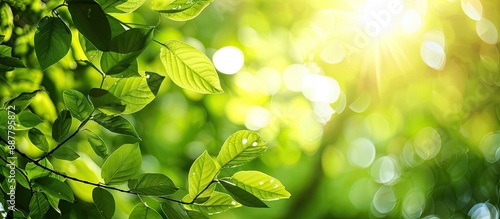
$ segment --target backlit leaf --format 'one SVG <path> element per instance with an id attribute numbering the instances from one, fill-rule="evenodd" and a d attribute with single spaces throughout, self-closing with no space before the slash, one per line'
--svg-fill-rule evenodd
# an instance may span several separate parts
<path id="1" fill-rule="evenodd" d="M 141 77 L 137 77 L 125 78 L 119 80 L 114 84 L 110 87 L 109 92 L 119 99 L 126 107 L 122 114 L 128 114 L 134 113 L 144 108 L 148 104 L 155 98 L 155 93 L 150 89 L 153 88 L 156 93 L 160 85 L 164 78 L 164 77 L 152 72 L 148 72 L 145 76 Z"/>
<path id="2" fill-rule="evenodd" d="M 191 1 L 177 0 L 167 6 L 162 8 L 158 7 L 153 9 L 161 13 L 166 17 L 172 20 L 179 21 L 184 21 L 192 19 L 199 15 L 213 0 L 195 0 Z"/>
<path id="3" fill-rule="evenodd" d="M 216 176 L 220 169 L 220 168 L 210 156 L 207 151 L 204 151 L 193 163 L 190 168 L 188 177 L 189 189 L 189 193 L 190 197 L 194 197 L 205 189 L 213 180 Z"/>
<path id="4" fill-rule="evenodd" d="M 215 214 L 223 212 L 232 208 L 235 208 L 243 206 L 242 205 L 234 200 L 231 196 L 224 193 L 218 192 L 214 192 L 210 198 L 205 202 L 201 204 L 182 205 L 188 210 L 192 210 L 202 212 L 209 214 Z"/>
<path id="5" fill-rule="evenodd" d="M 66 55 L 69 50 L 71 46 L 71 33 L 69 29 L 62 21 L 55 17 L 50 17 L 46 16 L 39 21 L 36 32 L 34 37 L 35 49 L 36 55 L 42 69 L 43 70 L 56 63 Z"/>
<path id="6" fill-rule="evenodd" d="M 189 219 L 209 219 L 208 217 L 203 214 L 199 212 L 193 211 L 186 211 L 187 215 L 188 215 Z"/>
<path id="7" fill-rule="evenodd" d="M 8 107 L 11 106 L 16 108 L 13 111 L 17 113 L 24 109 L 30 104 L 37 93 L 43 90 L 44 89 L 40 89 L 32 92 L 24 92 L 20 94 L 14 98 L 8 101 L 4 104 L 4 107 Z"/>
<path id="8" fill-rule="evenodd" d="M 62 110 L 59 114 L 57 118 L 54 122 L 52 132 L 52 137 L 55 141 L 60 142 L 68 135 L 71 127 L 72 119 L 70 112 L 67 110 Z"/>
<path id="9" fill-rule="evenodd" d="M 95 187 L 92 192 L 92 198 L 94 202 L 94 204 L 97 208 L 99 212 L 103 217 L 107 219 L 111 219 L 113 217 L 115 210 L 115 201 L 112 195 L 109 191 L 106 190 L 98 187 Z"/>
<path id="10" fill-rule="evenodd" d="M 134 11 L 142 5 L 145 1 L 146 0 L 97 0 L 97 1 L 102 7 L 105 12 L 112 13 L 130 13 Z"/>
<path id="11" fill-rule="evenodd" d="M 131 28 L 120 34 L 112 39 L 111 44 L 111 50 L 115 52 L 122 53 L 129 53 L 144 50 L 148 45 L 151 41 L 153 37 L 153 32 L 154 28 Z"/>
<path id="12" fill-rule="evenodd" d="M 49 150 L 49 145 L 47 140 L 44 134 L 39 130 L 35 128 L 33 128 L 28 131 L 28 137 L 29 139 L 36 147 L 45 152 L 48 152 Z"/>
<path id="13" fill-rule="evenodd" d="M 85 95 L 80 92 L 76 90 L 65 90 L 63 93 L 63 99 L 66 106 L 73 117 L 81 121 L 83 121 L 88 118 L 91 114 L 93 112 L 94 108 L 92 104 L 87 98 Z"/>
<path id="14" fill-rule="evenodd" d="M 141 166 L 142 160 L 141 152 L 137 143 L 135 144 L 127 144 L 123 145 L 117 149 L 107 158 L 102 166 L 101 175 L 104 180 L 106 184 L 117 184 L 122 183 L 128 180 L 135 174 L 138 172 Z"/>
<path id="15" fill-rule="evenodd" d="M 75 26 L 82 35 L 86 38 L 98 49 L 102 51 L 109 51 L 110 47 L 111 39 L 111 31 L 110 26 L 105 13 L 102 9 L 101 6 L 92 0 L 71 0 L 67 2 L 69 11 L 71 15 L 73 22 Z"/>
<path id="16" fill-rule="evenodd" d="M 195 91 L 201 93 L 222 93 L 223 91 L 220 84 L 219 78 L 213 65 L 206 55 L 188 44 L 179 41 L 173 40 L 163 44 L 160 50 L 160 59 L 168 75 L 174 83 L 183 88 Z"/>
<path id="17" fill-rule="evenodd" d="M 237 186 L 247 191 L 262 200 L 268 201 L 282 199 L 290 197 L 290 193 L 286 190 L 282 183 L 277 179 L 261 172 L 257 171 L 240 171 L 231 176 L 231 181 Z"/>
<path id="18" fill-rule="evenodd" d="M 148 174 L 143 174 L 133 178 L 128 181 L 128 186 L 130 190 L 136 193 L 146 195 L 160 196 L 165 195 L 169 195 L 177 191 L 178 189 L 170 178 L 162 174 L 146 173 Z"/>
<path id="19" fill-rule="evenodd" d="M 31 162 L 28 162 L 25 167 L 26 173 L 30 181 L 41 177 L 48 176 L 52 173 L 51 172 Z M 40 161 L 39 164 L 48 168 L 53 169 L 53 167 L 51 163 L 46 159 L 44 159 Z"/>
<path id="20" fill-rule="evenodd" d="M 139 204 L 137 205 L 136 205 L 130 214 L 129 219 L 162 219 L 162 216 L 157 212 L 153 209 L 143 204 Z"/>
<path id="21" fill-rule="evenodd" d="M 43 193 L 39 192 L 35 192 L 31 198 L 29 205 L 29 214 L 32 219 L 41 219 L 46 214 L 49 209 L 49 203 L 46 197 Z"/>
<path id="22" fill-rule="evenodd" d="M 234 199 L 245 206 L 263 208 L 267 208 L 268 206 L 258 198 L 252 194 L 230 182 L 222 180 L 218 181 L 229 193 Z"/>
<path id="23" fill-rule="evenodd" d="M 125 77 L 129 77 L 140 76 L 138 71 L 137 56 L 140 55 L 141 51 L 132 52 L 127 54 L 122 54 L 114 52 L 104 52 L 101 57 L 100 64 L 105 74 L 116 78 Z"/>
<path id="24" fill-rule="evenodd" d="M 83 129 L 82 131 L 87 137 L 88 141 L 95 153 L 99 156 L 104 158 L 105 157 L 108 155 L 108 149 L 107 145 L 103 139 L 96 134 L 90 130 L 87 129 Z"/>
<path id="25" fill-rule="evenodd" d="M 93 120 L 102 126 L 110 131 L 115 133 L 127 135 L 132 136 L 139 140 L 141 140 L 135 129 L 131 123 L 127 120 L 121 116 L 112 116 L 106 115 L 102 113 L 97 113 L 99 114 L 94 115 Z"/>
<path id="26" fill-rule="evenodd" d="M 266 143 L 262 141 L 258 133 L 252 131 L 244 130 L 240 130 L 231 135 L 224 143 L 217 157 L 217 162 L 223 167 L 234 167 L 239 166 L 245 163 L 254 159 L 267 150 Z"/>
<path id="27" fill-rule="evenodd" d="M 89 97 L 94 106 L 103 112 L 107 114 L 118 114 L 122 113 L 125 109 L 125 105 L 123 105 L 121 101 L 107 90 L 102 89 L 98 88 L 92 88 L 89 92 Z"/>
<path id="28" fill-rule="evenodd" d="M 61 215 L 61 211 L 58 206 L 59 204 L 59 200 L 61 199 L 51 196 L 47 196 L 47 199 L 50 205 L 53 209 Z"/>
<path id="29" fill-rule="evenodd" d="M 45 176 L 47 177 L 38 178 L 35 180 L 35 184 L 42 189 L 42 191 L 48 195 L 54 196 L 54 197 L 65 200 L 70 202 L 74 202 L 74 197 L 73 192 L 69 186 L 65 183 L 57 179 L 50 177 Z"/>

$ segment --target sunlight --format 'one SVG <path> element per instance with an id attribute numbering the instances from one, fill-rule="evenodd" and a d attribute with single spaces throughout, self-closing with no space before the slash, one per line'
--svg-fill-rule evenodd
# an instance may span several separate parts
<path id="1" fill-rule="evenodd" d="M 213 56 L 213 62 L 215 66 L 216 69 L 222 73 L 227 74 L 234 74 L 236 73 L 243 67 L 244 63 L 244 57 L 243 52 L 239 49 L 235 47 L 231 46 L 227 46 L 220 49 L 215 52 Z"/>

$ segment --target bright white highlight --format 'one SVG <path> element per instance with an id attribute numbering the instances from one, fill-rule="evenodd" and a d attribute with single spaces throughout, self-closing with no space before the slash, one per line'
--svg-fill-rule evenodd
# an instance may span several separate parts
<path id="1" fill-rule="evenodd" d="M 498 32 L 496 26 L 489 20 L 485 18 L 480 19 L 476 24 L 476 31 L 479 37 L 485 42 L 489 44 L 496 44 L 498 41 Z"/>
<path id="2" fill-rule="evenodd" d="M 222 73 L 227 74 L 234 74 L 236 73 L 243 67 L 244 63 L 244 56 L 243 52 L 239 49 L 235 47 L 231 46 L 227 46 L 220 49 L 215 52 L 213 56 L 213 62 L 216 69 Z"/>
<path id="3" fill-rule="evenodd" d="M 333 78 L 321 75 L 315 74 L 306 75 L 303 79 L 302 84 L 302 92 L 305 97 L 309 100 L 313 102 L 333 103 L 339 99 L 340 93 L 340 87 L 337 81 Z"/>
<path id="4" fill-rule="evenodd" d="M 249 130 L 253 130 L 255 131 L 260 129 L 268 125 L 271 119 L 271 115 L 269 111 L 266 109 L 262 107 L 258 106 L 254 106 L 250 108 L 249 108 L 246 113 L 245 125 Z"/>

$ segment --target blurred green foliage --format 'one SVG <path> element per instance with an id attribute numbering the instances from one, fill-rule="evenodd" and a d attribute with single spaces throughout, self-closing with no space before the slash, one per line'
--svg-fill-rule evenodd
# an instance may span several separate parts
<path id="1" fill-rule="evenodd" d="M 140 171 L 166 173 L 182 189 L 188 188 L 186 175 L 192 162 L 205 150 L 214 156 L 226 137 L 235 131 L 244 128 L 258 131 L 268 144 L 269 150 L 249 166 L 279 178 L 293 196 L 289 199 L 269 204 L 269 209 L 238 208 L 212 218 L 369 218 L 374 217 L 403 218 L 481 218 L 498 218 L 500 167 L 500 100 L 498 88 L 500 84 L 498 34 L 500 5 L 492 0 L 432 1 L 402 0 L 306 1 L 302 0 L 244 1 L 215 0 L 194 20 L 174 22 L 157 13 L 150 13 L 150 8 L 156 2 L 147 2 L 134 13 L 116 15 L 120 20 L 133 24 L 159 25 L 154 30 L 154 38 L 161 42 L 173 39 L 181 40 L 214 58 L 215 66 L 220 72 L 229 64 L 239 62 L 235 52 L 222 55 L 222 64 L 215 62 L 215 54 L 228 45 L 236 48 L 243 53 L 244 63 L 234 72 L 219 75 L 224 94 L 205 95 L 178 88 L 166 77 L 158 93 L 158 98 L 133 116 L 127 116 L 143 140 L 141 144 L 143 164 Z M 0 97 L 9 97 L 12 90 L 19 92 L 36 90 L 41 83 L 48 91 L 39 94 L 32 104 L 33 111 L 48 121 L 54 121 L 63 106 L 63 91 L 69 89 L 88 90 L 102 79 L 92 68 L 79 64 L 76 60 L 86 59 L 73 35 L 72 49 L 59 63 L 42 72 L 34 54 L 32 41 L 35 23 L 60 3 L 34 1 L 29 3 L 9 2 L 11 9 L 2 8 L 2 31 L 5 36 L 4 43 L 14 48 L 13 56 L 20 58 L 28 68 L 7 73 L 0 83 Z M 73 162 L 57 161 L 53 163 L 68 173 L 90 181 L 100 181 L 95 173 L 102 161 L 90 151 L 85 139 L 78 136 L 70 142 L 86 154 Z M 138 59 L 139 70 L 166 74 L 158 54 L 161 45 L 151 44 Z M 138 201 L 125 194 L 113 193 L 116 197 L 117 214 L 122 215 Z M 68 181 L 79 199 L 91 201 L 90 187 Z M 128 137 L 118 138 L 109 133 L 98 133 L 106 135 L 105 141 L 112 147 L 129 142 Z M 91 203 L 82 202 L 73 210 L 77 216 L 94 207 Z M 20 147 L 34 157 L 42 154 L 26 142 L 20 142 Z M 17 16 L 15 25 L 5 21 L 4 16 Z M 67 10 L 61 9 L 61 18 L 70 22 Z M 61 209 L 70 207 L 61 201 Z"/>

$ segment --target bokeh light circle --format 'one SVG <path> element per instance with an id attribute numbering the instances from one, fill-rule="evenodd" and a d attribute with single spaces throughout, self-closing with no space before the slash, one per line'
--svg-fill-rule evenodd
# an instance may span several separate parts
<path id="1" fill-rule="evenodd" d="M 244 55 L 242 51 L 238 48 L 231 46 L 226 46 L 216 51 L 213 56 L 213 62 L 216 69 L 222 73 L 227 74 L 234 74 L 236 73 L 243 67 L 244 63 Z"/>
<path id="2" fill-rule="evenodd" d="M 348 151 L 348 159 L 351 164 L 362 168 L 366 168 L 370 166 L 373 162 L 375 158 L 376 152 L 374 144 L 369 140 L 365 138 L 359 138 L 354 140 L 353 140 L 349 146 Z"/>

